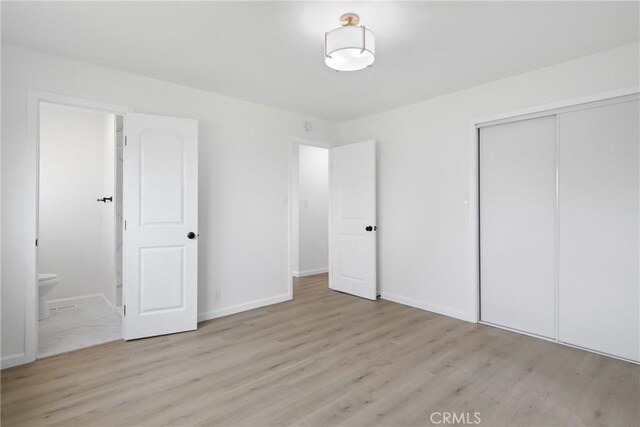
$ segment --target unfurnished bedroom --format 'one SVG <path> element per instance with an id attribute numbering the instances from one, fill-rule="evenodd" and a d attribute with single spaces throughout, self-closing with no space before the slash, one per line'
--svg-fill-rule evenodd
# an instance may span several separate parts
<path id="1" fill-rule="evenodd" d="M 3 426 L 447 426 L 640 426 L 640 1 L 357 1 L 1 1 L 1 87 L 0 420 Z"/>

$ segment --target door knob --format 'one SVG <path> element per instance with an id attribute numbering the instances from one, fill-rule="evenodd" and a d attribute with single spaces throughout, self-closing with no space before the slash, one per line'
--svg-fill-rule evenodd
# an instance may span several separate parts
<path id="1" fill-rule="evenodd" d="M 190 239 L 194 239 L 196 236 L 197 235 L 193 232 L 189 232 L 187 235 L 188 238 Z"/>
<path id="2" fill-rule="evenodd" d="M 372 226 L 368 226 L 364 229 L 369 232 L 373 231 L 373 227 Z"/>

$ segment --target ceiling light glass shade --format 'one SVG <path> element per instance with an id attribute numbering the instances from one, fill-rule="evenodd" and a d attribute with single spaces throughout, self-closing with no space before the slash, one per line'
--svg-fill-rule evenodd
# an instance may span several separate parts
<path id="1" fill-rule="evenodd" d="M 325 34 L 325 61 L 326 65 L 333 69 L 340 71 L 353 71 L 363 69 L 372 65 L 375 59 L 375 38 L 374 34 L 363 26 L 343 26 Z"/>

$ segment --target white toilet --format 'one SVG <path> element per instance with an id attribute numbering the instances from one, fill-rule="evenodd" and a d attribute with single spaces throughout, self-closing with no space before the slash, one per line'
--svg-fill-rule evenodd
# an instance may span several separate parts
<path id="1" fill-rule="evenodd" d="M 39 306 L 39 320 L 45 319 L 49 317 L 49 310 L 48 303 L 46 295 L 61 281 L 56 274 L 48 273 L 38 274 L 38 284 Z"/>

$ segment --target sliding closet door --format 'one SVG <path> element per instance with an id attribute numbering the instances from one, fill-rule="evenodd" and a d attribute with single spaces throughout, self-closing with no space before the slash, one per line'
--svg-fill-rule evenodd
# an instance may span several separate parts
<path id="1" fill-rule="evenodd" d="M 559 277 L 559 341 L 634 360 L 640 360 L 639 229 L 640 212 L 639 205 L 639 162 L 640 116 L 639 103 L 635 101 L 561 114 L 559 118 Z"/>
<path id="2" fill-rule="evenodd" d="M 485 322 L 547 337 L 555 337 L 556 241 L 556 116 L 550 116 L 481 128 L 479 142 L 480 166 L 480 213 L 481 319 Z"/>

